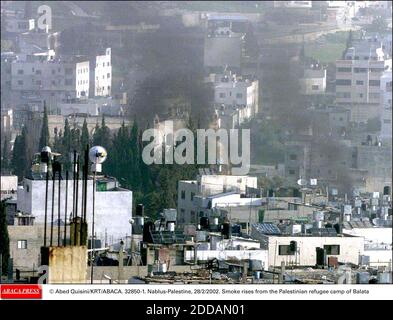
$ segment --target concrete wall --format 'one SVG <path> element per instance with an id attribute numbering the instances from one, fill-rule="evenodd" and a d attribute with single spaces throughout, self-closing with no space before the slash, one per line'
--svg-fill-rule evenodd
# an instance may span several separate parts
<path id="1" fill-rule="evenodd" d="M 70 246 L 66 247 L 53 247 L 49 248 L 49 278 L 48 280 L 49 284 L 57 284 L 80 283 L 85 283 L 86 279 L 87 251 L 86 246 Z"/>
<path id="2" fill-rule="evenodd" d="M 18 269 L 22 271 L 28 271 L 37 270 L 37 267 L 41 265 L 40 254 L 40 249 L 44 244 L 44 229 L 43 225 L 23 226 L 13 225 L 9 225 L 8 230 L 10 241 L 10 254 L 13 259 L 14 269 Z M 18 242 L 23 240 L 27 240 L 27 248 L 25 249 L 18 248 Z M 57 245 L 57 225 L 53 230 L 53 243 Z M 50 225 L 47 231 L 47 245 L 49 245 L 50 235 Z M 60 235 L 62 241 L 64 237 L 64 230 L 62 227 Z"/>
<path id="3" fill-rule="evenodd" d="M 96 283 L 106 283 L 110 282 L 103 276 L 105 275 L 109 276 L 113 280 L 119 280 L 119 267 L 115 266 L 103 266 L 101 267 L 94 267 L 94 279 Z M 147 276 L 147 272 L 148 268 L 147 266 L 124 266 L 122 272 L 124 277 L 120 280 L 127 280 L 133 277 L 142 277 Z M 190 265 L 182 265 L 178 266 L 169 266 L 168 271 L 174 271 L 179 273 L 186 272 L 192 272 Z M 87 270 L 88 275 L 90 275 L 90 267 L 88 267 Z"/>
<path id="4" fill-rule="evenodd" d="M 132 215 L 132 191 L 126 190 L 117 191 L 97 191 L 96 195 L 95 216 L 95 231 L 98 238 L 104 240 L 106 230 L 108 238 L 112 237 L 115 241 L 131 234 L 131 228 L 129 221 Z M 25 179 L 23 188 L 18 189 L 18 201 L 17 208 L 22 212 L 31 214 L 36 217 L 36 223 L 43 223 L 45 215 L 45 180 L 33 180 Z M 90 236 L 92 217 L 92 197 L 93 193 L 92 188 L 93 184 L 93 180 L 88 180 L 87 187 L 87 213 L 88 231 Z M 67 217 L 69 217 L 72 211 L 73 180 L 68 180 L 68 200 Z M 66 183 L 63 179 L 61 182 L 61 195 L 60 199 L 61 219 L 64 220 L 65 198 L 65 190 Z M 51 215 L 52 205 L 52 182 L 50 182 L 48 190 L 48 214 Z M 54 199 L 55 211 L 57 217 L 58 199 L 58 181 L 55 184 L 55 195 Z M 82 181 L 79 181 L 79 200 L 82 201 Z M 81 216 L 81 201 L 78 206 L 78 216 Z M 51 222 L 49 217 L 48 222 Z"/>
<path id="5" fill-rule="evenodd" d="M 280 266 L 282 261 L 288 264 L 296 263 L 301 266 L 312 266 L 316 265 L 316 247 L 324 247 L 324 245 L 340 245 L 340 254 L 336 256 L 341 263 L 348 263 L 359 264 L 359 255 L 362 255 L 364 251 L 364 239 L 360 237 L 310 237 L 306 236 L 302 237 L 288 236 L 289 237 L 271 236 L 267 236 L 268 241 L 269 261 L 269 265 Z M 289 245 L 291 241 L 296 241 L 298 249 L 297 255 L 279 255 L 279 245 Z"/>

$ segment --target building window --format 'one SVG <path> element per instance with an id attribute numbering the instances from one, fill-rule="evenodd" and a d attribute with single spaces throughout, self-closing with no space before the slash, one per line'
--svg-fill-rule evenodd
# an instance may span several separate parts
<path id="1" fill-rule="evenodd" d="M 41 85 L 42 84 L 41 80 L 36 80 L 36 85 Z"/>
<path id="2" fill-rule="evenodd" d="M 290 245 L 279 245 L 279 255 L 294 255 L 295 253 L 295 252 L 291 250 Z"/>
<path id="3" fill-rule="evenodd" d="M 356 81 L 356 85 L 364 85 L 364 81 L 358 80 Z"/>
<path id="4" fill-rule="evenodd" d="M 53 69 L 52 68 L 51 73 L 54 75 L 56 71 Z"/>
<path id="5" fill-rule="evenodd" d="M 225 98 L 225 93 L 220 93 L 219 96 L 221 98 Z"/>
<path id="6" fill-rule="evenodd" d="M 27 240 L 18 240 L 17 247 L 18 245 L 18 249 L 27 249 Z"/>
<path id="7" fill-rule="evenodd" d="M 372 99 L 379 99 L 380 98 L 380 94 L 378 93 L 369 93 L 369 98 Z"/>
<path id="8" fill-rule="evenodd" d="M 241 93 L 237 93 L 236 96 L 237 99 L 239 99 L 243 98 L 243 94 Z"/>
<path id="9" fill-rule="evenodd" d="M 312 90 L 319 90 L 319 85 L 312 85 Z"/>
<path id="10" fill-rule="evenodd" d="M 354 72 L 357 73 L 367 73 L 367 68 L 354 68 Z"/>
<path id="11" fill-rule="evenodd" d="M 336 85 L 349 86 L 352 84 L 351 80 L 347 79 L 337 79 L 336 81 Z"/>
<path id="12" fill-rule="evenodd" d="M 107 73 L 107 78 L 110 78 L 110 73 Z"/>
<path id="13" fill-rule="evenodd" d="M 191 201 L 193 201 L 195 194 L 194 192 L 191 192 Z"/>
<path id="14" fill-rule="evenodd" d="M 338 67 L 337 70 L 339 72 L 351 72 L 352 70 L 352 68 L 350 67 Z"/>
<path id="15" fill-rule="evenodd" d="M 181 199 L 185 199 L 185 192 L 183 189 L 181 192 Z"/>
<path id="16" fill-rule="evenodd" d="M 379 87 L 380 85 L 380 80 L 369 80 L 369 86 L 374 86 Z"/>
<path id="17" fill-rule="evenodd" d="M 41 70 L 37 70 L 35 71 L 36 75 L 41 75 L 42 74 Z"/>
<path id="18" fill-rule="evenodd" d="M 324 245 L 324 249 L 325 249 L 327 255 L 340 255 L 340 245 Z"/>
<path id="19" fill-rule="evenodd" d="M 18 80 L 17 84 L 18 82 L 18 85 L 23 85 L 23 80 Z"/>
<path id="20" fill-rule="evenodd" d="M 294 175 L 295 174 L 295 170 L 293 169 L 289 169 L 289 173 L 290 175 Z"/>
<path id="21" fill-rule="evenodd" d="M 297 160 L 297 155 L 295 154 L 291 154 L 290 156 L 290 160 Z"/>
<path id="22" fill-rule="evenodd" d="M 349 92 L 337 92 L 336 95 L 337 98 L 344 98 L 348 99 L 351 98 L 351 93 Z"/>
<path id="23" fill-rule="evenodd" d="M 363 94 L 361 92 L 359 95 L 360 98 L 363 98 Z"/>
<path id="24" fill-rule="evenodd" d="M 107 62 L 107 66 L 110 66 L 110 62 Z"/>
<path id="25" fill-rule="evenodd" d="M 65 81 L 65 85 L 72 85 L 72 79 L 66 79 Z"/>
<path id="26" fill-rule="evenodd" d="M 376 73 L 383 72 L 384 69 L 380 68 L 370 68 L 370 72 L 372 73 Z"/>
<path id="27" fill-rule="evenodd" d="M 190 214 L 191 221 L 189 222 L 193 223 L 196 223 L 196 215 L 195 211 L 191 211 L 191 216 Z"/>

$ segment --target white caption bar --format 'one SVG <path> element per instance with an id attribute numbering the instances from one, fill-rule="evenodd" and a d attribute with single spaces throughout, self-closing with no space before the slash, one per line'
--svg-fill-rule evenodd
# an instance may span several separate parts
<path id="1" fill-rule="evenodd" d="M 71 299 L 86 300 L 94 299 L 101 300 L 216 300 L 306 300 L 310 299 L 315 300 L 368 300 L 372 299 L 379 300 L 391 300 L 393 296 L 393 285 L 387 285 L 278 285 L 43 285 L 43 299 L 50 300 L 67 300 Z"/>

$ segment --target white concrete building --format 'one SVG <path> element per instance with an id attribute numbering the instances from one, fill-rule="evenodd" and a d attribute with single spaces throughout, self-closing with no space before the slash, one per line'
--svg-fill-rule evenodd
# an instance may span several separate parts
<path id="1" fill-rule="evenodd" d="M 212 82 L 214 90 L 214 102 L 216 106 L 216 112 L 218 119 L 218 128 L 232 129 L 236 126 L 240 125 L 245 121 L 256 115 L 259 109 L 259 81 L 255 80 L 245 79 L 230 72 L 226 72 L 225 74 L 212 74 L 208 77 L 207 82 Z M 232 120 L 228 121 L 227 117 L 228 117 Z"/>
<path id="2" fill-rule="evenodd" d="M 268 251 L 260 248 L 261 246 L 259 241 L 237 237 L 232 237 L 229 239 L 222 239 L 222 235 L 210 235 L 210 240 L 207 244 L 207 249 L 197 250 L 197 262 L 204 262 L 215 259 L 222 261 L 230 261 L 253 260 L 257 260 L 261 262 L 263 271 L 268 269 Z M 195 253 L 194 250 L 186 250 L 184 258 L 186 262 L 195 261 L 194 257 Z"/>
<path id="3" fill-rule="evenodd" d="M 353 47 L 349 48 L 345 55 L 345 60 L 336 60 L 336 103 L 350 108 L 352 121 L 359 122 L 365 122 L 369 119 L 379 117 L 381 112 L 380 103 L 380 83 L 381 77 L 386 69 L 391 68 L 392 62 L 384 52 L 381 42 L 374 39 L 369 39 L 364 41 L 356 42 Z"/>
<path id="4" fill-rule="evenodd" d="M 315 266 L 317 263 L 316 248 L 325 248 L 327 258 L 332 256 L 338 258 L 338 262 L 343 263 L 352 263 L 358 266 L 359 260 L 359 256 L 364 254 L 364 240 L 362 237 L 346 236 L 330 236 L 326 237 L 318 236 L 305 236 L 301 235 L 297 236 L 279 236 L 265 235 L 262 247 L 268 250 L 269 260 L 269 266 L 274 266 L 279 267 L 283 261 L 286 265 L 309 266 Z M 296 251 L 294 252 L 290 251 L 290 241 L 296 241 Z"/>
<path id="5" fill-rule="evenodd" d="M 392 69 L 385 71 L 381 77 L 380 81 L 381 99 L 381 139 L 391 143 L 392 137 Z"/>
<path id="6" fill-rule="evenodd" d="M 327 73 L 326 69 L 312 67 L 312 68 L 304 70 L 304 77 L 300 79 L 300 92 L 305 95 L 320 95 L 326 93 L 326 77 Z"/>
<path id="7" fill-rule="evenodd" d="M 75 64 L 71 62 L 56 60 L 57 59 L 48 61 L 46 56 L 21 56 L 16 60 L 11 63 L 11 88 L 14 93 L 18 94 L 20 98 L 26 101 L 33 100 L 45 100 L 47 104 L 48 108 L 56 107 L 57 103 L 65 100 L 75 98 Z"/>
<path id="8" fill-rule="evenodd" d="M 94 85 L 90 83 L 90 75 L 93 70 L 90 70 L 90 63 L 89 61 L 85 61 L 83 62 L 76 63 L 76 79 L 75 83 L 76 87 L 76 97 L 79 98 L 89 98 L 90 90 L 90 86 Z"/>
<path id="9" fill-rule="evenodd" d="M 202 207 L 207 197 L 225 193 L 234 192 L 239 194 L 239 196 L 227 194 L 226 201 L 230 201 L 235 203 L 240 201 L 240 193 L 246 194 L 246 187 L 257 188 L 257 177 L 241 176 L 217 175 L 202 175 L 196 180 L 181 180 L 178 184 L 178 224 L 191 223 L 197 223 L 200 217 L 200 213 L 204 214 L 205 212 L 206 206 Z M 201 208 L 201 212 L 198 212 L 198 208 Z M 224 201 L 222 197 L 220 201 Z"/>
<path id="10" fill-rule="evenodd" d="M 100 177 L 97 180 L 97 187 L 95 209 L 95 230 L 97 239 L 104 240 L 105 236 L 112 237 L 117 240 L 131 234 L 131 226 L 129 222 L 132 216 L 132 191 L 120 188 L 116 180 Z M 35 217 L 35 223 L 44 223 L 45 219 L 45 193 L 46 183 L 44 179 L 37 179 L 33 180 L 25 178 L 22 186 L 19 187 L 17 193 L 17 210 L 23 213 L 29 214 Z M 87 188 L 87 219 L 89 236 L 91 234 L 92 210 L 93 181 L 89 178 Z M 68 196 L 67 221 L 70 216 L 73 209 L 72 203 L 73 189 L 73 180 L 68 180 Z M 64 221 L 65 199 L 66 181 L 62 179 L 61 184 L 60 206 L 61 212 L 61 220 Z M 47 222 L 50 223 L 51 219 L 52 201 L 52 182 L 50 182 L 48 190 L 48 218 Z M 55 186 L 54 206 L 55 220 L 57 220 L 58 204 L 58 181 L 56 181 Z M 79 182 L 79 195 L 78 216 L 81 216 L 82 186 L 82 179 Z"/>
<path id="11" fill-rule="evenodd" d="M 95 77 L 95 96 L 111 96 L 112 88 L 112 69 L 111 48 L 107 48 L 104 55 L 96 56 Z"/>

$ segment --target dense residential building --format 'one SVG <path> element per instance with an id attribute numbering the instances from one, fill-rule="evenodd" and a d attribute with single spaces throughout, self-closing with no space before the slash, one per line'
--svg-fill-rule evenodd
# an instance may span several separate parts
<path id="1" fill-rule="evenodd" d="M 94 71 L 93 73 L 94 68 L 92 68 L 90 61 L 82 61 L 84 62 L 80 62 L 76 63 L 76 78 L 75 82 L 76 86 L 76 98 L 82 99 L 84 98 L 88 98 L 94 96 L 93 88 L 94 78 Z"/>
<path id="2" fill-rule="evenodd" d="M 325 94 L 326 90 L 326 69 L 319 66 L 312 65 L 310 68 L 304 70 L 304 76 L 300 80 L 300 85 L 301 87 L 300 92 L 305 95 L 320 95 Z"/>
<path id="3" fill-rule="evenodd" d="M 201 175 L 197 180 L 183 181 L 179 181 L 178 186 L 178 220 L 180 224 L 196 222 L 200 217 L 204 215 L 204 209 L 198 211 L 199 206 L 196 202 L 196 196 L 206 197 L 233 191 L 240 194 L 245 194 L 248 187 L 249 188 L 257 188 L 257 177 L 241 176 L 217 175 Z"/>
<path id="4" fill-rule="evenodd" d="M 111 96 L 112 90 L 112 67 L 111 48 L 107 48 L 104 55 L 100 55 L 96 57 L 95 76 L 95 96 Z"/>
<path id="5" fill-rule="evenodd" d="M 39 108 L 36 110 L 42 110 L 43 101 L 45 101 L 49 109 L 56 108 L 58 102 L 69 100 L 75 98 L 75 63 L 56 59 L 48 61 L 46 56 L 26 55 L 19 55 L 17 60 L 13 61 L 11 65 L 11 77 L 12 75 L 11 88 L 16 95 L 20 103 L 25 103 Z"/>
<path id="6" fill-rule="evenodd" d="M 391 143 L 392 139 L 392 69 L 385 71 L 381 77 L 380 82 L 381 106 L 382 110 L 381 115 L 381 138 L 384 142 Z"/>
<path id="7" fill-rule="evenodd" d="M 351 110 L 351 120 L 357 122 L 365 122 L 369 119 L 380 116 L 380 84 L 381 76 L 387 68 L 391 68 L 392 59 L 384 52 L 381 42 L 372 39 L 368 39 L 363 41 L 357 41 L 354 46 L 348 49 L 343 60 L 336 60 L 336 102 L 341 105 L 345 106 Z"/>
<path id="8" fill-rule="evenodd" d="M 250 119 L 259 113 L 259 84 L 258 80 L 244 78 L 230 72 L 227 72 L 223 74 L 211 74 L 207 80 L 213 83 L 214 93 L 214 101 L 218 125 L 219 128 L 232 129 L 241 125 L 245 121 Z"/>

